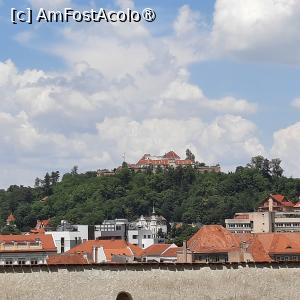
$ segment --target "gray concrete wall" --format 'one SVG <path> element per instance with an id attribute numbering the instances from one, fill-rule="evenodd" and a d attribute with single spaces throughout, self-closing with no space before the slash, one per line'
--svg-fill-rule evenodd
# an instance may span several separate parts
<path id="1" fill-rule="evenodd" d="M 96 299 L 111 300 L 116 299 L 117 293 L 123 290 L 131 293 L 134 300 L 187 299 L 193 300 L 198 299 L 241 299 L 246 300 L 255 299 L 300 299 L 300 264 L 290 264 L 286 265 L 271 264 L 267 265 L 234 265 L 230 266 L 198 265 L 189 266 L 185 265 L 149 266 L 144 265 L 128 266 L 105 266 L 41 267 L 0 267 L 0 299 L 20 299 L 45 300 L 49 299 L 92 300 Z"/>

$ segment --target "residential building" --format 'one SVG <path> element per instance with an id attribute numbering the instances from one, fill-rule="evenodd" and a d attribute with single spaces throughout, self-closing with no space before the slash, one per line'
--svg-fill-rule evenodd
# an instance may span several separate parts
<path id="1" fill-rule="evenodd" d="M 16 227 L 15 223 L 16 219 L 14 215 L 11 213 L 10 214 L 7 218 L 6 223 L 7 226 L 12 226 Z"/>
<path id="2" fill-rule="evenodd" d="M 52 236 L 41 234 L 30 234 L 28 235 L 0 235 L 0 265 L 35 265 L 46 264 L 47 258 L 52 255 L 56 254 L 56 248 Z"/>
<path id="3" fill-rule="evenodd" d="M 135 226 L 130 228 L 127 233 L 128 238 L 128 242 L 138 246 L 143 249 L 144 249 L 154 244 L 156 244 L 160 242 L 162 240 L 154 236 L 153 232 L 149 229 L 145 229 L 136 227 Z"/>
<path id="4" fill-rule="evenodd" d="M 37 220 L 37 224 L 36 224 L 35 228 L 30 231 L 32 233 L 38 234 L 45 233 L 46 230 L 49 230 L 50 223 L 50 219 L 46 219 L 48 220 Z"/>
<path id="5" fill-rule="evenodd" d="M 162 216 L 157 215 L 154 208 L 151 217 L 146 217 L 142 216 L 134 222 L 130 222 L 126 219 L 105 220 L 101 225 L 95 225 L 95 239 L 100 240 L 125 240 L 132 244 L 136 245 L 143 249 L 148 247 L 151 245 L 164 242 L 164 237 L 167 233 L 168 229 L 167 220 Z"/>
<path id="6" fill-rule="evenodd" d="M 232 219 L 225 219 L 226 228 L 233 233 L 259 233 L 282 232 L 300 232 L 300 202 L 294 203 L 287 199 L 284 195 L 276 194 L 271 194 L 261 202 L 256 212 L 252 212 L 236 213 Z"/>
<path id="7" fill-rule="evenodd" d="M 150 262 L 167 263 L 176 262 L 177 260 L 177 251 L 181 248 L 178 248 L 178 246 L 174 244 L 154 244 L 144 249 L 142 257 L 142 261 L 145 262 Z"/>
<path id="8" fill-rule="evenodd" d="M 205 225 L 198 230 L 187 242 L 187 248 L 185 244 L 182 249 L 178 253 L 177 257 L 179 262 L 195 262 L 214 263 L 239 262 L 244 260 L 241 257 L 240 241 L 238 237 L 233 234 L 220 225 Z"/>
<path id="9" fill-rule="evenodd" d="M 128 226 L 129 223 L 127 219 L 116 219 L 114 220 L 106 220 L 100 225 L 95 225 L 95 239 L 105 240 L 116 239 L 123 240 L 127 240 L 127 236 Z"/>
<path id="10" fill-rule="evenodd" d="M 285 233 L 268 233 L 246 234 L 237 234 L 242 244 L 246 250 L 252 254 L 252 260 L 256 262 L 261 261 L 300 261 L 300 232 L 295 233 L 287 232 Z"/>
<path id="11" fill-rule="evenodd" d="M 167 224 L 167 220 L 162 216 L 157 215 L 155 211 L 155 210 L 154 206 L 153 209 L 151 217 L 145 217 L 142 215 L 136 221 L 131 223 L 131 227 L 135 227 L 141 229 L 149 230 L 151 231 L 154 238 L 157 238 L 162 237 L 167 234 L 168 230 Z"/>
<path id="12" fill-rule="evenodd" d="M 175 168 L 179 166 L 185 167 L 189 166 L 195 168 L 198 172 L 202 173 L 213 172 L 219 173 L 221 170 L 219 165 L 213 166 L 205 166 L 205 164 L 199 164 L 193 160 L 187 159 L 181 159 L 179 155 L 177 155 L 174 151 L 170 151 L 163 155 L 158 155 L 144 154 L 140 160 L 134 164 L 128 164 L 128 168 L 136 172 L 139 171 L 143 171 L 153 167 L 154 172 L 159 166 L 161 169 L 165 169 L 171 167 Z"/>
<path id="13" fill-rule="evenodd" d="M 94 226 L 84 225 L 73 225 L 66 221 L 62 220 L 60 225 L 56 229 L 55 231 L 46 231 L 45 234 L 48 235 L 52 235 L 55 245 L 57 248 L 57 253 L 62 253 L 66 252 L 77 245 L 82 243 L 90 239 L 94 239 Z"/>
<path id="14" fill-rule="evenodd" d="M 140 261 L 143 253 L 142 249 L 138 247 L 123 240 L 89 240 L 73 248 L 66 253 L 69 254 L 82 254 L 87 259 L 89 263 L 110 263 L 114 262 L 123 263 L 132 263 L 136 261 Z"/>

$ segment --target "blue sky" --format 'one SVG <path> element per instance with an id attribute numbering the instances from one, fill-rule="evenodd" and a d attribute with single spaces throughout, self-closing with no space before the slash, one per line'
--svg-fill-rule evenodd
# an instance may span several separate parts
<path id="1" fill-rule="evenodd" d="M 173 149 L 183 156 L 185 148 L 190 147 L 199 160 L 212 164 L 220 163 L 225 171 L 232 170 L 238 165 L 247 163 L 252 156 L 260 154 L 270 157 L 281 157 L 287 175 L 299 177 L 298 154 L 300 150 L 300 92 L 299 86 L 300 36 L 296 29 L 300 24 L 300 5 L 291 0 L 245 0 L 242 5 L 239 0 L 193 1 L 174 0 L 162 1 L 133 1 L 129 0 L 103 1 L 56 0 L 52 1 L 31 0 L 5 1 L 0 3 L 0 90 L 3 98 L 0 105 L 0 141 L 2 145 L 1 156 L 0 187 L 6 187 L 10 184 L 32 184 L 34 178 L 54 169 L 63 172 L 78 164 L 81 171 L 118 166 L 124 151 L 129 161 L 136 161 L 145 152 L 157 154 Z M 42 4 L 46 8 L 60 9 L 64 7 L 87 9 L 104 7 L 108 9 L 121 9 L 128 6 L 141 12 L 146 7 L 152 7 L 157 13 L 157 19 L 154 23 L 122 24 L 113 25 L 109 24 L 10 24 L 10 11 L 12 7 L 20 9 L 28 7 L 38 9 Z"/>

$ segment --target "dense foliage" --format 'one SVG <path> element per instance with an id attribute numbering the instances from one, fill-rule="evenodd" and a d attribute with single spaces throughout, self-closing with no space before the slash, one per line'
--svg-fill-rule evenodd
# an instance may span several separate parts
<path id="1" fill-rule="evenodd" d="M 169 169 L 165 171 L 159 169 L 155 174 L 150 170 L 143 173 L 133 173 L 126 166 L 115 176 L 97 177 L 95 172 L 88 172 L 84 174 L 78 174 L 78 168 L 74 167 L 71 172 L 64 175 L 59 182 L 59 172 L 47 173 L 43 180 L 37 179 L 34 187 L 12 186 L 6 190 L 0 190 L 0 227 L 5 226 L 5 220 L 11 211 L 15 215 L 17 228 L 24 232 L 35 226 L 36 219 L 46 219 L 51 217 L 54 225 L 62 219 L 66 219 L 73 223 L 90 224 L 98 224 L 107 218 L 126 218 L 133 220 L 142 214 L 146 215 L 150 214 L 154 203 L 158 213 L 166 217 L 168 221 L 174 222 L 210 224 L 223 224 L 225 218 L 232 217 L 235 212 L 252 211 L 257 207 L 258 203 L 270 193 L 283 193 L 293 201 L 297 201 L 300 191 L 300 180 L 282 176 L 282 170 L 280 166 L 280 160 L 269 161 L 261 157 L 256 157 L 245 167 L 238 167 L 236 171 L 228 174 L 222 173 L 218 174 L 212 173 L 200 174 L 192 168 L 183 168 Z"/>

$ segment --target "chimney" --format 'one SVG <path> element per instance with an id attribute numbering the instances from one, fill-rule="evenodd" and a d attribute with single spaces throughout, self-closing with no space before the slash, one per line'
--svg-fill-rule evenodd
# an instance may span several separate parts
<path id="1" fill-rule="evenodd" d="M 183 262 L 186 263 L 187 263 L 187 242 L 185 239 L 183 242 L 183 251 L 182 249 L 183 257 Z"/>
<path id="2" fill-rule="evenodd" d="M 94 263 L 98 263 L 98 249 L 95 245 L 93 248 L 93 261 Z"/>
<path id="3" fill-rule="evenodd" d="M 273 210 L 273 200 L 270 196 L 269 201 L 269 212 L 272 212 Z"/>

